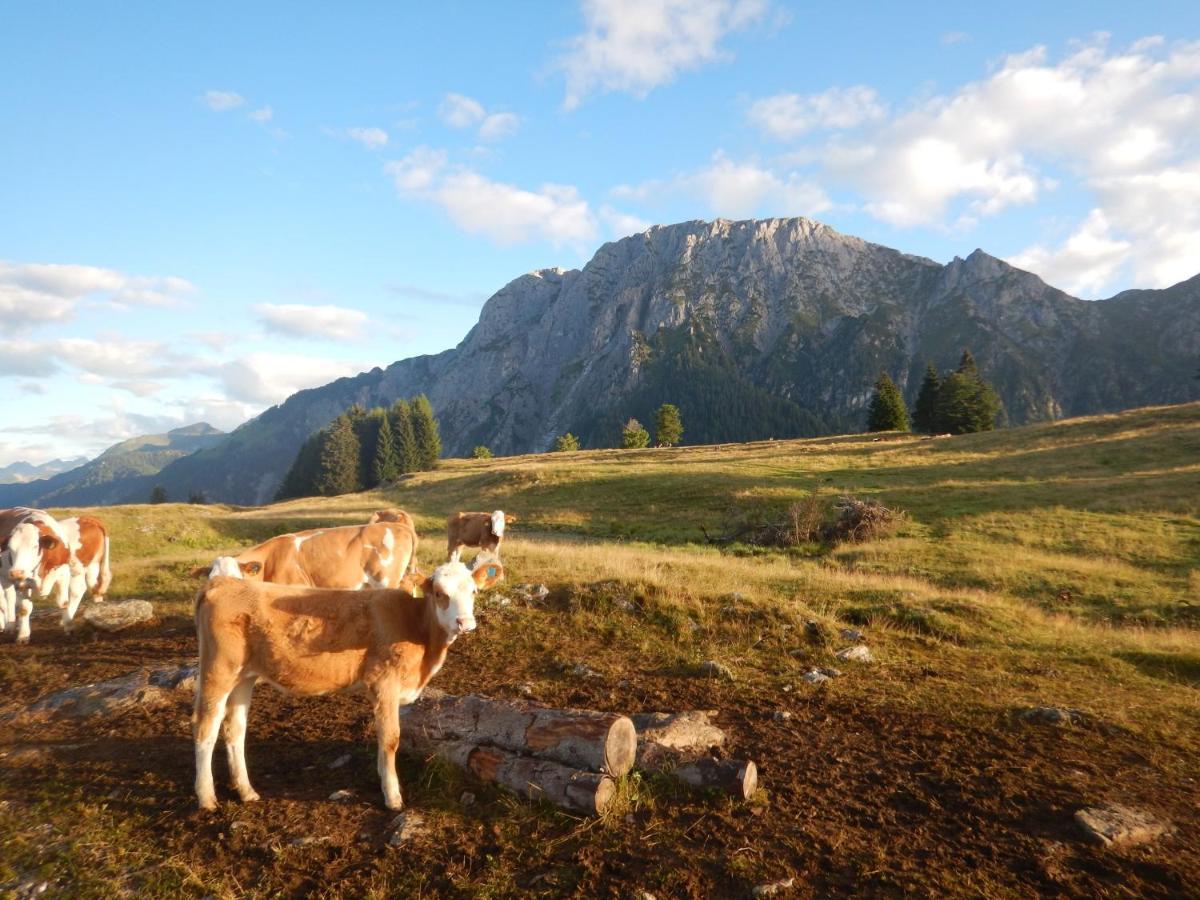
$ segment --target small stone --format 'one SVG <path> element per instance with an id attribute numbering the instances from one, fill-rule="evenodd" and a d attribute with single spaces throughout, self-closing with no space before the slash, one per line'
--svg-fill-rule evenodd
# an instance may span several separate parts
<path id="1" fill-rule="evenodd" d="M 424 818 L 419 814 L 411 811 L 401 813 L 394 818 L 389 826 L 390 834 L 387 841 L 388 846 L 398 847 L 417 837 L 424 835 L 428 830 L 424 823 Z"/>
<path id="2" fill-rule="evenodd" d="M 810 641 L 816 643 L 823 642 L 826 638 L 826 630 L 822 624 L 815 620 L 810 619 L 805 622 L 804 630 L 806 638 Z"/>
<path id="3" fill-rule="evenodd" d="M 793 685 L 787 684 L 782 686 L 781 691 L 785 693 L 791 693 L 793 690 Z"/>
<path id="4" fill-rule="evenodd" d="M 823 684 L 831 680 L 828 676 L 815 669 L 814 669 L 801 676 L 802 680 L 810 684 Z"/>
<path id="5" fill-rule="evenodd" d="M 789 878 L 784 880 L 758 885 L 752 889 L 752 896 L 757 897 L 768 897 L 777 895 L 791 889 L 795 882 L 795 878 Z"/>
<path id="6" fill-rule="evenodd" d="M 1079 709 L 1050 707 L 1034 707 L 1023 710 L 1019 713 L 1020 718 L 1026 721 L 1039 724 L 1047 724 L 1065 726 L 1084 725 L 1088 719 L 1087 715 Z"/>
<path id="7" fill-rule="evenodd" d="M 327 836 L 322 836 L 318 837 L 309 835 L 295 838 L 289 841 L 288 845 L 294 847 L 303 847 L 325 842 L 331 839 Z"/>
<path id="8" fill-rule="evenodd" d="M 351 754 L 347 753 L 341 755 L 331 762 L 327 767 L 332 770 L 340 768 L 348 764 L 352 758 Z"/>
<path id="9" fill-rule="evenodd" d="M 785 722 L 790 720 L 793 716 L 792 712 L 785 710 L 775 710 L 772 715 L 773 720 L 777 722 Z"/>
<path id="10" fill-rule="evenodd" d="M 598 678 L 603 677 L 601 673 L 591 668 L 584 663 L 581 662 L 574 665 L 571 670 L 571 674 L 576 677 L 587 678 Z"/>
<path id="11" fill-rule="evenodd" d="M 352 791 L 342 789 L 335 791 L 329 795 L 329 800 L 335 802 L 351 802 L 356 798 Z"/>
<path id="12" fill-rule="evenodd" d="M 93 627 L 108 632 L 115 632 L 152 620 L 154 616 L 153 606 L 149 601 L 138 599 L 88 606 L 82 616 L 83 620 Z"/>
<path id="13" fill-rule="evenodd" d="M 1170 825 L 1157 819 L 1145 812 L 1118 805 L 1080 809 L 1074 814 L 1075 820 L 1089 838 L 1105 847 L 1121 845 L 1135 845 L 1149 842 L 1171 831 Z"/>
<path id="14" fill-rule="evenodd" d="M 476 795 L 469 791 L 464 791 L 459 798 L 459 803 L 463 806 L 472 806 L 476 801 Z"/>
<path id="15" fill-rule="evenodd" d="M 527 683 L 521 683 L 516 686 L 517 693 L 524 697 L 528 698 L 534 696 L 534 690 L 533 686 Z"/>
<path id="16" fill-rule="evenodd" d="M 842 628 L 839 632 L 840 636 L 845 640 L 859 643 L 863 642 L 865 638 L 863 633 L 857 629 L 847 628 Z"/>
<path id="17" fill-rule="evenodd" d="M 869 648 L 866 645 L 860 644 L 838 651 L 835 655 L 840 661 L 850 661 L 866 663 L 872 662 L 874 658 Z"/>
<path id="18" fill-rule="evenodd" d="M 829 678 L 834 678 L 841 677 L 843 673 L 838 669 L 830 667 L 821 667 L 815 670 Z"/>
<path id="19" fill-rule="evenodd" d="M 707 660 L 699 665 L 698 670 L 699 674 L 705 677 L 714 678 L 730 681 L 735 681 L 733 672 L 729 667 L 718 661 L 714 660 Z"/>
<path id="20" fill-rule="evenodd" d="M 248 823 L 241 821 L 232 821 L 229 826 L 231 831 L 237 831 L 243 828 L 247 827 Z"/>

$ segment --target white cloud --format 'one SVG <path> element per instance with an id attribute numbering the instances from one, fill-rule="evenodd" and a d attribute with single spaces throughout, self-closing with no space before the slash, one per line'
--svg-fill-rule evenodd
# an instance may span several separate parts
<path id="1" fill-rule="evenodd" d="M 295 337 L 342 341 L 360 340 L 367 322 L 367 314 L 359 310 L 333 305 L 275 304 L 262 304 L 255 307 L 255 311 L 261 322 L 274 332 L 279 332 Z"/>
<path id="2" fill-rule="evenodd" d="M 0 320 L 9 332 L 19 332 L 39 324 L 64 321 L 71 317 L 79 303 L 86 299 L 106 303 L 117 308 L 136 306 L 163 306 L 177 303 L 196 289 L 188 281 L 175 277 L 150 277 L 129 275 L 115 270 L 83 265 L 0 262 Z"/>
<path id="3" fill-rule="evenodd" d="M 515 134 L 518 129 L 520 120 L 515 114 L 507 112 L 489 114 L 481 123 L 478 133 L 480 138 L 486 141 L 493 141 L 500 140 Z"/>
<path id="4" fill-rule="evenodd" d="M 1094 209 L 1078 229 L 1058 248 L 1052 249 L 1042 245 L 1035 245 L 1006 260 L 1017 267 L 1034 272 L 1049 283 L 1079 296 L 1094 297 L 1114 278 L 1130 251 L 1130 242 L 1114 239 L 1111 225 L 1102 210 Z"/>
<path id="5" fill-rule="evenodd" d="M 674 78 L 677 74 L 730 56 L 719 46 L 723 38 L 763 18 L 768 6 L 766 0 L 583 0 L 582 10 L 587 30 L 568 41 L 568 51 L 556 63 L 566 76 L 565 109 L 574 109 L 592 91 L 627 91 L 639 97 Z"/>
<path id="6" fill-rule="evenodd" d="M 226 363 L 220 367 L 220 378 L 229 399 L 250 404 L 277 404 L 297 391 L 326 384 L 338 378 L 356 374 L 369 368 L 366 364 L 318 358 L 306 355 L 255 353 Z"/>
<path id="7" fill-rule="evenodd" d="M 942 34 L 940 40 L 943 45 L 950 46 L 971 41 L 971 36 L 967 33 L 960 31 L 951 31 Z"/>
<path id="8" fill-rule="evenodd" d="M 252 111 L 247 115 L 251 120 L 264 124 L 270 122 L 273 118 L 273 110 L 271 106 L 267 105 Z"/>
<path id="9" fill-rule="evenodd" d="M 209 90 L 204 93 L 200 99 L 210 110 L 217 112 L 225 112 L 242 106 L 247 102 L 240 94 L 231 91 Z"/>
<path id="10" fill-rule="evenodd" d="M 433 202 L 442 207 L 459 227 L 470 233 L 483 235 L 498 244 L 505 245 L 539 239 L 547 240 L 555 245 L 588 243 L 593 240 L 597 232 L 596 218 L 575 187 L 548 183 L 533 190 L 491 180 L 468 167 L 449 165 L 445 153 L 420 146 L 403 159 L 389 163 L 386 170 L 402 194 Z"/>
<path id="11" fill-rule="evenodd" d="M 821 129 L 848 129 L 883 118 L 886 112 L 884 105 L 873 88 L 859 85 L 847 88 L 831 88 L 823 93 L 808 95 L 782 94 L 757 100 L 750 106 L 748 119 L 770 136 L 784 140 L 794 139 L 810 131 Z"/>
<path id="12" fill-rule="evenodd" d="M 439 108 L 439 116 L 444 123 L 451 127 L 461 129 L 469 128 L 481 122 L 486 114 L 483 105 L 474 99 L 458 93 L 448 93 Z"/>
<path id="13" fill-rule="evenodd" d="M 468 129 L 478 126 L 477 136 L 484 141 L 497 141 L 515 134 L 520 124 L 519 116 L 510 112 L 488 112 L 484 105 L 473 98 L 457 93 L 447 93 L 439 109 L 438 114 L 443 123 L 450 127 L 458 129 Z"/>
<path id="14" fill-rule="evenodd" d="M 623 212 L 607 205 L 602 205 L 599 211 L 600 217 L 613 237 L 618 238 L 640 233 L 649 229 L 653 223 L 631 214 Z"/>
<path id="15" fill-rule="evenodd" d="M 112 382 L 112 386 L 117 389 L 125 391 L 139 397 L 147 397 L 152 396 L 162 391 L 166 387 L 162 383 L 148 380 L 122 380 Z"/>
<path id="16" fill-rule="evenodd" d="M 389 137 L 385 130 L 375 127 L 354 127 L 347 130 L 347 136 L 363 145 L 369 149 L 378 149 L 387 145 Z"/>
<path id="17" fill-rule="evenodd" d="M 745 218 L 762 214 L 786 216 L 818 214 L 832 207 L 832 203 L 819 184 L 799 172 L 779 173 L 753 160 L 737 162 L 718 152 L 708 166 L 661 181 L 651 181 L 638 186 L 621 186 L 613 190 L 614 196 L 643 201 L 656 201 L 675 194 L 702 199 L 714 215 L 732 218 Z"/>

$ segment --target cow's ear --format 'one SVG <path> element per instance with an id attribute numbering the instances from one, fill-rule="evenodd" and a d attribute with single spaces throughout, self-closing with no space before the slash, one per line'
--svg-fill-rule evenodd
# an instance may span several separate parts
<path id="1" fill-rule="evenodd" d="M 432 594 L 434 587 L 433 577 L 422 576 L 420 573 L 411 573 L 409 577 L 408 592 L 413 597 L 417 599 L 422 599 Z"/>
<path id="2" fill-rule="evenodd" d="M 483 589 L 493 586 L 504 578 L 504 570 L 498 561 L 491 560 L 475 568 L 472 573 L 472 577 L 477 587 Z"/>
<path id="3" fill-rule="evenodd" d="M 211 564 L 207 566 L 197 566 L 188 571 L 188 577 L 194 578 L 207 577 L 210 573 L 212 569 L 212 565 Z"/>
<path id="4" fill-rule="evenodd" d="M 512 524 L 517 522 L 517 517 L 512 514 L 505 514 L 505 524 Z"/>
<path id="5" fill-rule="evenodd" d="M 239 567 L 243 574 L 252 575 L 259 575 L 262 569 L 262 564 L 259 562 L 248 562 L 246 563 L 240 563 Z"/>
<path id="6" fill-rule="evenodd" d="M 57 538 L 52 535 L 44 534 L 40 536 L 39 543 L 40 548 L 44 551 L 52 549 L 60 543 Z"/>

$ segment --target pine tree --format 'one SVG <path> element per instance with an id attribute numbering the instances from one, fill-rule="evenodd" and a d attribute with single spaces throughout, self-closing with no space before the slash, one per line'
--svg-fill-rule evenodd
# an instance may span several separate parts
<path id="1" fill-rule="evenodd" d="M 622 449 L 640 449 L 649 446 L 650 437 L 645 428 L 634 418 L 630 418 L 624 426 L 622 432 Z"/>
<path id="2" fill-rule="evenodd" d="M 314 486 L 319 465 L 321 449 L 325 431 L 321 430 L 309 436 L 302 445 L 276 493 L 275 500 L 282 500 L 313 495 L 316 491 Z"/>
<path id="3" fill-rule="evenodd" d="M 344 413 L 331 424 L 322 442 L 319 464 L 314 486 L 317 493 L 326 496 L 334 496 L 352 492 L 358 489 L 360 446 L 349 413 Z"/>
<path id="4" fill-rule="evenodd" d="M 168 495 L 164 486 L 160 485 L 155 485 L 152 490 L 149 501 L 152 504 L 160 504 L 168 502 Z"/>
<path id="5" fill-rule="evenodd" d="M 553 447 L 553 451 L 558 452 L 570 452 L 580 450 L 580 445 L 578 440 L 572 433 L 568 432 L 557 438 Z"/>
<path id="6" fill-rule="evenodd" d="M 659 446 L 673 446 L 679 443 L 683 434 L 683 426 L 678 408 L 672 404 L 667 403 L 660 406 L 656 412 L 655 440 Z"/>
<path id="7" fill-rule="evenodd" d="M 472 450 L 472 458 L 477 459 L 489 459 L 493 458 L 493 454 L 487 446 L 479 445 Z"/>
<path id="8" fill-rule="evenodd" d="M 391 415 L 392 424 L 401 474 L 420 470 L 420 459 L 413 425 L 411 405 L 405 399 L 397 399 L 393 405 Z"/>
<path id="9" fill-rule="evenodd" d="M 956 371 L 960 374 L 966 375 L 973 378 L 979 378 L 979 372 L 977 364 L 969 349 L 964 349 L 960 358 L 960 362 Z"/>
<path id="10" fill-rule="evenodd" d="M 937 399 L 941 381 L 937 369 L 933 364 L 929 363 L 914 406 L 912 420 L 915 430 L 925 433 L 936 433 L 936 417 Z"/>
<path id="11" fill-rule="evenodd" d="M 945 378 L 939 390 L 935 419 L 936 430 L 943 432 L 962 434 L 993 430 L 1000 407 L 999 400 L 993 389 L 978 376 L 962 372 L 954 372 Z"/>
<path id="12" fill-rule="evenodd" d="M 427 397 L 423 393 L 412 399 L 411 405 L 414 435 L 420 470 L 430 470 L 436 468 L 441 455 L 441 444 L 438 424 Z"/>
<path id="13" fill-rule="evenodd" d="M 384 485 L 395 481 L 400 473 L 400 461 L 390 417 L 385 411 L 379 410 L 382 414 L 379 422 L 374 455 L 371 464 L 371 482 L 375 485 Z"/>
<path id="14" fill-rule="evenodd" d="M 909 431 L 908 415 L 902 395 L 888 374 L 882 373 L 875 384 L 875 391 L 871 401 L 868 418 L 867 430 L 871 432 L 888 431 Z"/>
<path id="15" fill-rule="evenodd" d="M 358 479 L 359 489 L 375 487 L 378 483 L 373 477 L 373 466 L 379 435 L 380 426 L 387 413 L 381 408 L 364 409 L 356 403 L 347 413 L 350 417 L 356 436 L 359 441 L 359 454 Z"/>

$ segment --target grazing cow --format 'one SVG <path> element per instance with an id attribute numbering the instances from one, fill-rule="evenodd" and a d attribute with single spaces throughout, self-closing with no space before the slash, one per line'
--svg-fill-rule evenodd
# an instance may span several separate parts
<path id="1" fill-rule="evenodd" d="M 106 528 L 100 520 L 91 516 L 82 516 L 62 519 L 60 525 L 70 547 L 81 567 L 80 571 L 72 575 L 67 596 L 59 598 L 59 605 L 64 607 L 64 623 L 72 620 L 85 593 L 90 592 L 94 603 L 103 602 L 112 580 L 110 565 L 110 539 Z"/>
<path id="2" fill-rule="evenodd" d="M 479 512 L 459 512 L 451 515 L 447 521 L 448 543 L 448 551 L 450 560 L 457 560 L 463 548 L 467 546 L 477 547 L 498 555 L 501 541 L 504 535 L 506 525 L 516 523 L 516 516 L 506 515 L 501 509 L 491 513 Z"/>
<path id="3" fill-rule="evenodd" d="M 370 525 L 382 522 L 400 523 L 416 531 L 415 524 L 410 514 L 403 510 L 396 508 L 389 508 L 376 511 L 369 521 Z"/>
<path id="4" fill-rule="evenodd" d="M 255 581 L 337 589 L 394 588 L 398 585 L 415 557 L 417 542 L 415 531 L 401 523 L 382 522 L 363 526 L 343 526 L 276 536 L 233 557 L 220 557 L 211 567 L 197 567 L 191 571 L 194 576 L 224 574 Z"/>
<path id="5" fill-rule="evenodd" d="M 27 643 L 30 638 L 30 619 L 35 595 L 49 597 L 57 589 L 62 597 L 68 596 L 70 581 L 80 567 L 58 522 L 43 510 L 20 507 L 0 510 L 0 605 L 3 609 L 2 619 L 5 631 L 17 627 L 17 643 Z M 70 622 L 64 614 L 64 627 Z"/>
<path id="6" fill-rule="evenodd" d="M 260 799 L 249 781 L 244 752 L 247 715 L 255 682 L 260 678 L 290 694 L 317 695 L 353 687 L 364 687 L 373 703 L 377 737 L 377 767 L 387 808 L 395 810 L 403 805 L 394 759 L 399 743 L 399 706 L 413 702 L 444 663 L 449 646 L 459 635 L 475 629 L 474 598 L 477 589 L 492 584 L 501 574 L 498 565 L 486 565 L 471 573 L 463 563 L 453 562 L 438 566 L 430 576 L 404 590 L 355 591 L 300 588 L 219 577 L 210 580 L 197 596 L 195 615 L 200 654 L 193 720 L 197 799 L 202 810 L 217 807 L 210 763 L 222 720 L 231 778 L 242 802 Z"/>

